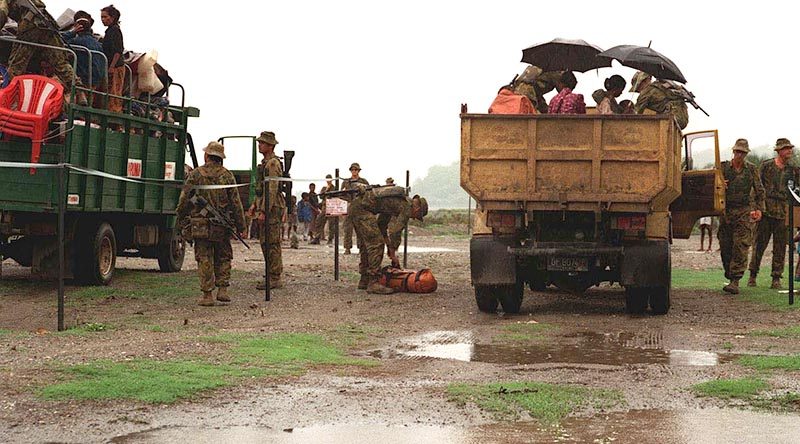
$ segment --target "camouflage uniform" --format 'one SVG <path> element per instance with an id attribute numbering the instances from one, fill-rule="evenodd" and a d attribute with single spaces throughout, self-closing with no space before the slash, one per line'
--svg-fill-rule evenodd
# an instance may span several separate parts
<path id="1" fill-rule="evenodd" d="M 56 22 L 46 10 L 45 4 L 40 0 L 28 0 L 41 14 L 32 11 L 15 0 L 0 0 L 0 27 L 10 18 L 18 22 L 17 35 L 17 40 L 64 48 L 64 43 L 58 33 Z M 74 83 L 81 87 L 81 82 L 76 77 L 71 64 L 67 61 L 67 52 L 42 48 L 23 44 L 13 44 L 8 63 L 8 71 L 10 78 L 26 73 L 30 61 L 34 54 L 39 55 L 50 63 L 66 91 L 70 91 Z"/>
<path id="2" fill-rule="evenodd" d="M 402 234 L 411 216 L 411 200 L 404 196 L 398 197 L 383 198 L 379 199 L 379 208 L 378 225 L 381 233 L 386 235 L 389 241 L 388 248 L 396 252 L 399 248 L 402 242 Z"/>
<path id="3" fill-rule="evenodd" d="M 784 267 L 787 242 L 788 228 L 786 221 L 786 209 L 788 198 L 787 181 L 792 180 L 798 183 L 799 176 L 797 168 L 786 164 L 783 169 L 778 168 L 774 158 L 761 163 L 758 170 L 760 180 L 764 188 L 766 197 L 765 202 L 765 210 L 762 218 L 757 224 L 755 246 L 752 253 L 749 268 L 751 276 L 757 275 L 764 252 L 771 236 L 773 241 L 772 278 L 781 278 Z"/>
<path id="4" fill-rule="evenodd" d="M 264 177 L 281 177 L 283 173 L 283 166 L 278 156 L 273 153 L 264 158 L 257 168 L 258 181 L 256 187 L 256 210 L 266 215 L 266 222 L 259 222 L 259 239 L 265 260 L 269 259 L 269 271 L 271 283 L 280 282 L 283 269 L 282 265 L 281 242 L 282 216 L 287 207 L 283 194 L 280 190 L 280 182 L 272 181 L 268 182 L 270 207 L 267 212 L 264 207 L 265 202 L 264 195 Z M 269 249 L 267 249 L 266 223 L 269 223 Z"/>
<path id="5" fill-rule="evenodd" d="M 643 113 L 645 109 L 649 109 L 659 114 L 672 114 L 675 118 L 680 128 L 683 129 L 688 125 L 688 110 L 684 99 L 670 90 L 666 84 L 656 81 L 644 87 L 641 91 L 634 107 L 635 112 L 639 114 Z"/>
<path id="6" fill-rule="evenodd" d="M 346 250 L 352 249 L 353 243 L 353 234 L 354 222 L 348 210 L 348 215 L 344 219 L 343 229 L 344 235 L 343 245 Z M 342 190 L 346 190 L 354 188 L 356 183 L 357 184 L 369 185 L 368 181 L 363 178 L 354 179 L 350 178 L 343 181 L 341 188 Z M 362 243 L 359 237 L 356 242 L 361 250 Z M 356 234 L 358 236 L 357 231 Z"/>
<path id="7" fill-rule="evenodd" d="M 334 217 L 325 217 L 326 209 L 326 198 L 323 193 L 337 190 L 336 184 L 332 184 L 329 186 L 325 186 L 321 189 L 320 196 L 321 197 L 320 204 L 320 213 L 315 220 L 315 224 L 313 230 L 314 234 L 314 238 L 317 242 L 324 236 L 326 221 L 328 226 L 328 243 L 331 243 L 334 236 L 335 230 L 338 230 L 338 218 Z"/>
<path id="8" fill-rule="evenodd" d="M 764 188 L 758 179 L 758 175 L 755 165 L 745 161 L 742 170 L 737 172 L 733 167 L 730 161 L 724 161 L 721 166 L 724 179 L 728 181 L 726 192 L 726 211 L 720 219 L 720 224 L 717 235 L 719 242 L 721 255 L 726 277 L 735 281 L 742 277 L 747 266 L 748 254 L 752 241 L 754 223 L 751 219 L 750 212 L 754 210 L 764 211 Z"/>
<path id="9" fill-rule="evenodd" d="M 201 291 L 210 292 L 215 288 L 229 287 L 230 283 L 232 252 L 230 240 L 231 234 L 227 228 L 210 223 L 208 239 L 194 239 L 195 258 L 198 263 Z M 195 193 L 205 198 L 209 204 L 231 219 L 240 233 L 245 231 L 244 214 L 238 190 L 234 188 L 215 190 L 192 189 L 187 188 L 181 193 L 177 209 L 177 226 L 182 227 L 184 235 L 187 239 L 193 239 L 189 225 L 189 218 L 201 217 L 201 209 L 191 203 L 190 199 Z M 233 174 L 221 165 L 214 163 L 208 163 L 191 171 L 186 180 L 186 185 L 228 185 L 236 183 Z"/>
<path id="10" fill-rule="evenodd" d="M 560 78 L 563 72 L 557 71 L 542 72 L 540 68 L 533 66 L 529 66 L 517 79 L 513 85 L 513 92 L 527 97 L 532 102 L 539 113 L 548 113 L 548 102 L 544 99 L 544 95 L 555 89 L 556 83 Z"/>

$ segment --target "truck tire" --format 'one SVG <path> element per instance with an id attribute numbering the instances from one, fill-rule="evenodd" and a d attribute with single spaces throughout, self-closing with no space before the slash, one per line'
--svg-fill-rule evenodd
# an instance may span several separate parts
<path id="1" fill-rule="evenodd" d="M 625 304 L 627 313 L 632 314 L 641 314 L 646 311 L 648 304 L 648 289 L 639 287 L 626 287 L 625 292 Z"/>
<path id="2" fill-rule="evenodd" d="M 157 257 L 160 271 L 168 273 L 179 272 L 182 268 L 185 256 L 185 241 L 177 230 L 163 230 L 157 253 Z"/>
<path id="3" fill-rule="evenodd" d="M 103 222 L 98 225 L 92 224 L 80 232 L 75 241 L 75 256 L 74 261 L 75 267 L 74 271 L 76 279 L 82 283 L 92 285 L 109 285 L 114 275 L 117 253 L 117 246 L 114 231 L 110 224 Z"/>
<path id="4" fill-rule="evenodd" d="M 649 302 L 653 315 L 663 315 L 667 314 L 670 308 L 670 286 L 664 287 L 657 287 L 649 290 Z"/>
<path id="5" fill-rule="evenodd" d="M 477 306 L 481 312 L 490 313 L 495 313 L 497 309 L 498 301 L 497 287 L 475 285 L 475 295 Z"/>
<path id="6" fill-rule="evenodd" d="M 501 287 L 502 291 L 499 298 L 504 312 L 511 314 L 516 314 L 520 312 L 523 298 L 524 287 L 521 281 L 515 285 Z"/>

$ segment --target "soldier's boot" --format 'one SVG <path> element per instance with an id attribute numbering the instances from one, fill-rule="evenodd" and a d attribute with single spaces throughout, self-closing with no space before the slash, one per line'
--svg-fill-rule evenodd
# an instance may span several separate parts
<path id="1" fill-rule="evenodd" d="M 781 282 L 781 278 L 779 277 L 774 277 L 773 276 L 772 281 L 770 288 L 773 289 L 781 289 L 782 287 Z"/>
<path id="2" fill-rule="evenodd" d="M 228 287 L 220 287 L 217 289 L 217 293 L 216 300 L 222 302 L 227 303 L 231 302 L 231 300 L 227 293 L 227 291 Z"/>
<path id="3" fill-rule="evenodd" d="M 362 274 L 359 281 L 357 289 L 361 290 L 366 290 L 369 284 L 369 276 L 367 275 Z"/>
<path id="4" fill-rule="evenodd" d="M 281 278 L 279 277 L 271 277 L 270 282 L 270 288 L 272 289 L 276 289 L 283 288 L 284 284 Z"/>
<path id="5" fill-rule="evenodd" d="M 757 274 L 752 272 L 751 271 L 747 284 L 748 287 L 756 287 L 757 285 L 756 278 Z"/>
<path id="6" fill-rule="evenodd" d="M 213 293 L 210 291 L 206 292 L 203 292 L 203 297 L 199 300 L 198 305 L 203 306 L 214 306 L 215 304 Z"/>
<path id="7" fill-rule="evenodd" d="M 723 287 L 723 291 L 724 291 L 730 294 L 739 294 L 739 280 L 738 278 L 734 278 L 725 286 Z"/>
<path id="8" fill-rule="evenodd" d="M 394 290 L 381 284 L 380 283 L 377 277 L 372 277 L 369 284 L 366 289 L 367 293 L 374 294 L 393 294 Z"/>

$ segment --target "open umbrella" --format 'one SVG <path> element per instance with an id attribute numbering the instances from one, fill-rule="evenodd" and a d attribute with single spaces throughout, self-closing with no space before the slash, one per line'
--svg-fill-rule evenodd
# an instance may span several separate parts
<path id="1" fill-rule="evenodd" d="M 583 72 L 602 67 L 611 67 L 611 61 L 607 59 L 602 59 L 595 56 L 604 50 L 583 40 L 572 40 L 557 38 L 549 42 L 535 45 L 523 50 L 522 62 L 529 63 L 538 67 L 545 71 L 562 71 L 566 70 Z"/>
<path id="2" fill-rule="evenodd" d="M 598 54 L 597 59 L 608 60 L 615 59 L 625 66 L 640 70 L 657 78 L 662 79 L 674 80 L 683 83 L 687 81 L 675 63 L 664 55 L 654 50 L 648 46 L 647 47 L 632 45 L 619 45 Z"/>

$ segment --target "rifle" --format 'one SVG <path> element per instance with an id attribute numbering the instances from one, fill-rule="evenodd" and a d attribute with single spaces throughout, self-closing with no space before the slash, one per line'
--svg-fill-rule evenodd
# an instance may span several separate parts
<path id="1" fill-rule="evenodd" d="M 374 189 L 391 187 L 395 187 L 397 185 L 371 185 L 362 187 L 358 186 L 357 187 L 343 190 L 339 190 L 322 193 L 318 196 L 324 196 L 325 198 L 352 195 L 358 194 L 366 191 Z"/>
<path id="2" fill-rule="evenodd" d="M 292 182 L 290 181 L 280 182 L 280 191 L 284 192 L 285 201 L 286 201 L 287 214 L 292 214 L 294 210 L 291 199 L 292 195 Z M 290 170 L 292 165 L 292 161 L 296 151 L 284 151 L 284 165 L 283 178 L 290 178 Z"/>
<path id="3" fill-rule="evenodd" d="M 210 214 L 209 221 L 228 229 L 247 249 L 251 249 L 249 246 L 244 240 L 239 233 L 234 223 L 225 215 L 212 205 L 203 197 L 198 194 L 194 194 L 190 199 L 190 202 L 201 209 L 199 213 L 201 216 L 206 217 Z"/>
<path id="4" fill-rule="evenodd" d="M 56 35 L 64 45 L 65 48 L 69 48 L 69 45 L 60 33 L 58 24 L 50 14 L 40 9 L 29 0 L 17 0 L 17 5 L 27 10 L 42 19 L 51 31 L 56 34 Z"/>
<path id="5" fill-rule="evenodd" d="M 698 109 L 704 113 L 705 115 L 710 117 L 708 113 L 695 101 L 695 95 L 690 91 L 686 89 L 684 85 L 678 83 L 670 80 L 661 80 L 666 84 L 670 90 L 682 98 L 686 102 L 690 103 L 695 109 Z"/>

